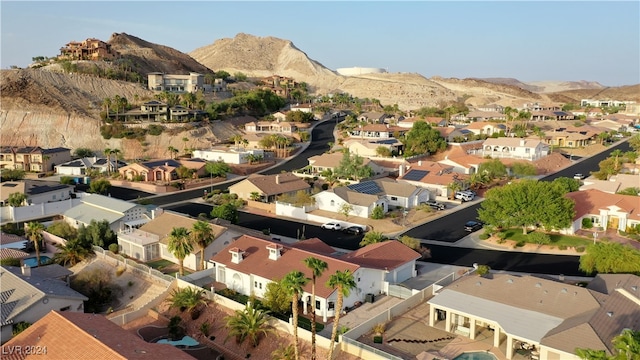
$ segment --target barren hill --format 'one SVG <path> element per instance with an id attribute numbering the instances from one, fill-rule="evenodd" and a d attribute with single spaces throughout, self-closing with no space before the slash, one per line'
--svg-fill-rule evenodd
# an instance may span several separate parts
<path id="1" fill-rule="evenodd" d="M 640 84 L 616 87 L 609 87 L 598 89 L 587 89 L 569 90 L 552 93 L 547 94 L 553 101 L 562 102 L 570 102 L 579 103 L 581 99 L 612 99 L 624 101 L 633 101 L 640 102 Z"/>

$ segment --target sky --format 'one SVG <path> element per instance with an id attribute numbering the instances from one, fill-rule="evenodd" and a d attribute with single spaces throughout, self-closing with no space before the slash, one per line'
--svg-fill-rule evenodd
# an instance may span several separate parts
<path id="1" fill-rule="evenodd" d="M 378 67 L 393 72 L 418 73 L 426 77 L 485 78 L 494 77 L 515 78 L 523 82 L 546 81 L 596 81 L 607 86 L 640 84 L 640 1 L 606 1 L 466 1 L 409 1 L 290 1 L 284 2 L 262 1 L 205 1 L 185 2 L 163 1 L 115 1 L 109 2 L 87 1 L 1 1 L 0 5 L 0 68 L 6 69 L 13 65 L 25 68 L 35 56 L 55 56 L 66 43 L 93 37 L 107 41 L 113 33 L 125 33 L 187 53 L 222 38 L 234 38 L 239 32 L 262 37 L 271 36 L 288 40 L 314 60 L 333 70 L 343 67 Z"/>

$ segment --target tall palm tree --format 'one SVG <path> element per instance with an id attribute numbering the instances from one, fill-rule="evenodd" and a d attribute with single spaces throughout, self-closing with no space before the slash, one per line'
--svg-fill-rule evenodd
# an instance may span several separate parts
<path id="1" fill-rule="evenodd" d="M 193 224 L 192 231 L 192 235 L 194 243 L 199 247 L 201 252 L 200 263 L 200 270 L 204 270 L 205 252 L 206 247 L 210 245 L 213 241 L 215 237 L 213 230 L 209 223 L 205 221 L 200 220 Z"/>
<path id="2" fill-rule="evenodd" d="M 182 140 L 184 142 L 183 147 L 183 153 L 186 153 L 186 147 L 187 143 L 189 140 L 189 138 L 187 137 L 183 137 Z"/>
<path id="3" fill-rule="evenodd" d="M 55 253 L 53 260 L 54 262 L 63 266 L 67 266 L 68 265 L 73 266 L 82 261 L 93 254 L 92 250 L 83 247 L 76 241 L 67 241 L 67 244 L 57 244 L 56 247 L 60 250 Z"/>
<path id="4" fill-rule="evenodd" d="M 115 170 L 116 173 L 118 170 L 118 156 L 121 152 L 121 150 L 115 148 L 111 150 L 111 154 L 114 154 L 114 158 Z"/>
<path id="5" fill-rule="evenodd" d="M 311 325 L 312 339 L 311 344 L 312 348 L 311 359 L 314 360 L 316 359 L 316 310 L 315 285 L 317 277 L 320 277 L 324 271 L 328 268 L 328 264 L 326 262 L 314 257 L 309 257 L 303 260 L 305 264 L 312 272 L 312 296 L 311 300 L 312 310 L 312 321 Z"/>
<path id="6" fill-rule="evenodd" d="M 174 147 L 173 146 L 169 146 L 167 149 L 167 150 L 170 154 L 171 158 L 174 159 L 175 154 L 179 151 Z"/>
<path id="7" fill-rule="evenodd" d="M 178 228 L 173 228 L 169 236 L 168 246 L 168 250 L 179 260 L 179 272 L 180 276 L 184 276 L 184 267 L 183 263 L 185 258 L 193 251 L 193 245 L 190 236 L 189 230 L 183 227 L 176 227 Z"/>
<path id="8" fill-rule="evenodd" d="M 111 169 L 111 165 L 110 161 L 111 157 L 112 149 L 107 147 L 107 148 L 104 149 L 104 154 L 106 155 L 107 159 L 107 173 L 110 173 Z"/>
<path id="9" fill-rule="evenodd" d="M 253 303 L 247 303 L 244 310 L 236 310 L 234 314 L 225 318 L 226 326 L 229 330 L 228 337 L 235 336 L 236 340 L 239 344 L 243 343 L 245 339 L 249 339 L 253 347 L 258 347 L 261 335 L 267 336 L 266 335 L 274 331 L 274 329 L 269 323 L 268 311 L 261 310 L 254 307 Z"/>
<path id="10" fill-rule="evenodd" d="M 238 134 L 237 134 L 230 137 L 230 140 L 233 141 L 237 151 L 238 149 L 239 151 L 239 144 L 241 143 L 243 139 L 242 135 Z"/>
<path id="11" fill-rule="evenodd" d="M 292 307 L 294 339 L 295 355 L 295 359 L 299 360 L 298 341 L 298 302 L 300 296 L 303 292 L 303 288 L 307 283 L 309 279 L 300 271 L 291 271 L 283 278 L 282 283 L 285 288 L 292 298 Z"/>
<path id="12" fill-rule="evenodd" d="M 36 222 L 29 222 L 27 225 L 26 234 L 30 241 L 34 242 L 34 247 L 36 254 L 37 266 L 40 267 L 40 244 L 43 237 L 42 233 L 45 229 L 45 227 L 42 223 Z"/>
<path id="13" fill-rule="evenodd" d="M 116 114 L 116 120 L 119 120 L 119 110 L 122 102 L 121 101 L 121 96 L 119 95 L 115 95 L 113 99 L 113 105 L 115 106 Z"/>
<path id="14" fill-rule="evenodd" d="M 337 300 L 335 310 L 335 314 L 328 357 L 328 360 L 331 360 L 333 355 L 334 344 L 336 340 L 340 317 L 342 309 L 344 297 L 349 295 L 351 290 L 357 286 L 352 273 L 348 270 L 342 271 L 338 270 L 332 275 L 331 275 L 327 283 L 327 286 L 334 289 L 337 289 Z"/>
<path id="15" fill-rule="evenodd" d="M 105 98 L 103 101 L 102 105 L 105 107 L 105 116 L 107 120 L 109 117 L 110 110 L 112 105 L 112 101 L 111 98 Z"/>

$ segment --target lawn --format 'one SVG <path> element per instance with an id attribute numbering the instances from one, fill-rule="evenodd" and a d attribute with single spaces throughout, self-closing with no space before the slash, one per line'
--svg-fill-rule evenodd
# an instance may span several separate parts
<path id="1" fill-rule="evenodd" d="M 147 262 L 146 265 L 163 273 L 171 276 L 175 277 L 175 274 L 179 272 L 179 265 L 165 259 L 164 259 L 149 262 Z M 188 275 L 192 273 L 186 269 L 184 271 L 184 275 Z"/>
<path id="2" fill-rule="evenodd" d="M 585 247 L 593 242 L 591 240 L 581 237 L 571 236 L 559 234 L 547 234 L 550 236 L 551 242 L 549 245 L 554 246 L 579 247 Z M 507 235 L 506 240 L 513 240 L 517 242 L 523 241 L 526 242 L 530 242 L 527 236 L 522 234 L 522 228 L 515 228 L 502 231 Z"/>

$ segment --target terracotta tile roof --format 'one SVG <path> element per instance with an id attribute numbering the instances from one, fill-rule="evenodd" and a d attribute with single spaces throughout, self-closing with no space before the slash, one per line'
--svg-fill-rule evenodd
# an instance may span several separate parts
<path id="1" fill-rule="evenodd" d="M 455 163 L 465 168 L 469 168 L 473 166 L 476 166 L 490 160 L 488 159 L 484 159 L 480 157 L 472 155 L 462 155 L 460 156 L 450 157 L 442 161 L 446 164 L 447 160 Z"/>
<path id="2" fill-rule="evenodd" d="M 313 256 L 328 263 L 328 269 L 316 280 L 316 295 L 325 298 L 329 297 L 335 290 L 325 286 L 330 276 L 338 270 L 344 271 L 349 270 L 353 273 L 359 269 L 358 265 L 320 254 L 296 248 L 283 244 L 281 256 L 276 260 L 269 259 L 269 252 L 266 247 L 274 242 L 245 235 L 243 235 L 230 245 L 212 257 L 212 261 L 223 264 L 228 268 L 247 274 L 253 274 L 263 278 L 273 280 L 282 278 L 291 271 L 298 270 L 304 273 L 306 277 L 311 278 L 311 272 L 304 264 L 304 259 Z M 242 261 L 236 264 L 231 261 L 230 249 L 235 248 L 244 252 Z M 311 282 L 304 287 L 305 292 L 311 293 Z"/>
<path id="3" fill-rule="evenodd" d="M 533 162 L 537 169 L 539 174 L 544 174 L 557 171 L 571 164 L 571 161 L 563 156 L 562 154 L 554 152 L 542 158 L 538 159 Z"/>
<path id="4" fill-rule="evenodd" d="M 296 191 L 301 190 L 306 190 L 310 188 L 310 185 L 305 181 L 291 173 L 280 173 L 282 174 L 264 175 L 255 174 L 251 175 L 243 181 L 248 181 L 256 187 L 263 193 L 267 195 L 274 195 Z"/>
<path id="5" fill-rule="evenodd" d="M 343 152 L 336 152 L 332 153 L 326 153 L 308 158 L 309 163 L 313 166 L 315 166 L 327 168 L 331 168 L 338 167 L 340 163 L 344 156 Z M 363 166 L 366 166 L 372 161 L 367 158 L 363 158 Z"/>
<path id="6" fill-rule="evenodd" d="M 575 213 L 574 220 L 578 219 L 587 214 L 600 214 L 600 210 L 615 206 L 628 214 L 628 218 L 634 220 L 640 220 L 640 198 L 636 196 L 613 194 L 606 193 L 595 189 L 589 189 L 589 190 L 573 192 L 566 195 L 569 198 L 575 201 Z"/>
<path id="7" fill-rule="evenodd" d="M 193 360 L 193 357 L 173 346 L 164 344 L 148 343 L 139 337 L 120 327 L 101 315 L 72 312 L 62 312 L 52 311 L 18 335 L 2 346 L 6 349 L 16 346 L 46 348 L 46 354 L 42 358 L 71 360 L 78 359 L 127 359 L 131 360 L 160 359 Z M 8 360 L 25 359 L 24 354 L 7 355 L 4 352 L 2 358 Z"/>
<path id="8" fill-rule="evenodd" d="M 427 171 L 426 175 L 417 181 L 425 184 L 444 185 L 449 184 L 455 180 L 463 180 L 469 177 L 465 175 L 452 172 L 454 166 L 431 161 L 422 161 L 420 162 L 413 162 L 405 172 L 405 176 L 410 170 L 420 170 Z M 403 177 L 399 177 L 399 179 L 404 179 L 404 175 Z"/>
<path id="9" fill-rule="evenodd" d="M 327 191 L 333 192 L 339 197 L 349 204 L 361 206 L 370 206 L 378 200 L 379 196 L 377 195 L 360 193 L 352 190 L 345 186 L 341 187 L 338 187 Z"/>
<path id="10" fill-rule="evenodd" d="M 503 125 L 504 127 L 504 124 L 501 124 L 489 122 L 485 122 L 479 121 L 481 122 L 474 122 L 465 127 L 465 129 L 478 129 L 476 130 L 482 129 L 488 126 L 490 127 L 497 128 L 498 128 L 498 125 Z"/>
<path id="11" fill-rule="evenodd" d="M 440 134 L 443 138 L 447 138 L 450 134 L 456 130 L 455 128 L 451 127 L 434 127 Z"/>
<path id="12" fill-rule="evenodd" d="M 174 227 L 185 227 L 187 230 L 192 231 L 193 225 L 199 220 L 190 218 L 186 216 L 168 211 L 164 211 L 161 215 L 143 225 L 140 229 L 141 230 L 158 236 L 161 243 L 168 244 L 169 236 Z M 216 238 L 218 237 L 228 229 L 224 227 L 214 224 L 210 224 L 211 227 Z M 194 246 L 193 253 L 198 253 L 200 250 L 198 246 Z"/>
<path id="13" fill-rule="evenodd" d="M 22 251 L 14 249 L 8 248 L 4 248 L 0 249 L 0 259 L 3 259 L 1 260 L 12 258 L 17 259 L 21 259 L 25 258 L 29 256 L 29 253 Z"/>
<path id="14" fill-rule="evenodd" d="M 298 241 L 292 244 L 291 243 L 291 247 L 307 251 L 325 255 L 330 256 L 336 252 L 334 249 L 319 239 L 317 238 L 312 238 L 310 239 Z"/>
<path id="15" fill-rule="evenodd" d="M 341 256 L 340 258 L 346 261 L 357 264 L 364 267 L 383 270 L 392 270 L 409 262 L 421 258 L 420 254 L 398 241 L 392 240 L 369 245 Z"/>
<path id="16" fill-rule="evenodd" d="M 5 245 L 9 244 L 22 242 L 27 241 L 27 239 L 23 237 L 13 234 L 3 233 L 5 232 L 0 232 L 0 245 Z"/>

